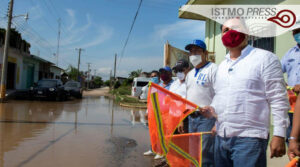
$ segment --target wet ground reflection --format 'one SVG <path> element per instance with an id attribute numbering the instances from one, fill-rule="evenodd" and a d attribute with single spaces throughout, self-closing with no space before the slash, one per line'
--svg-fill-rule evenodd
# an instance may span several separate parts
<path id="1" fill-rule="evenodd" d="M 56 166 L 87 166 L 152 166 L 152 158 L 147 158 L 143 157 L 142 153 L 149 148 L 149 137 L 146 127 L 145 110 L 121 108 L 111 100 L 104 97 L 98 98 L 85 98 L 81 100 L 62 102 L 32 101 L 11 101 L 5 104 L 0 104 L 0 166 L 28 166 L 32 167 L 39 166 L 51 167 Z"/>

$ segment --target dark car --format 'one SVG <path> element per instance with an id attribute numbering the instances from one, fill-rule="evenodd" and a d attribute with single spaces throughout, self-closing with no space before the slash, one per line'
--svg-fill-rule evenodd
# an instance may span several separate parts
<path id="1" fill-rule="evenodd" d="M 65 91 L 68 91 L 71 97 L 72 96 L 78 98 L 82 98 L 82 93 L 83 91 L 80 83 L 75 81 L 68 81 L 64 86 Z"/>
<path id="2" fill-rule="evenodd" d="M 66 100 L 68 97 L 68 92 L 64 90 L 63 84 L 61 80 L 55 79 L 45 79 L 38 81 L 38 82 L 35 86 L 30 88 L 29 93 L 30 97 L 33 98 L 43 98 L 60 101 L 62 100 Z"/>

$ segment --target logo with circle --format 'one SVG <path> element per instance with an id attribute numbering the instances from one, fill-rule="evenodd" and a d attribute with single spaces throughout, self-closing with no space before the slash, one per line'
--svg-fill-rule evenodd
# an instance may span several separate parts
<path id="1" fill-rule="evenodd" d="M 275 17 L 272 17 L 268 19 L 267 20 L 275 23 L 284 28 L 289 28 L 293 26 L 295 24 L 296 20 L 296 15 L 290 10 L 284 9 L 286 10 L 283 10 L 279 11 Z"/>

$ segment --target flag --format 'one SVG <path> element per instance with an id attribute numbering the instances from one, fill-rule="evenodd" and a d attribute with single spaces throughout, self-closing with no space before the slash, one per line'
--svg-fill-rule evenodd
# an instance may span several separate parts
<path id="1" fill-rule="evenodd" d="M 291 108 L 289 112 L 290 113 L 294 113 L 294 110 L 297 98 L 297 94 L 293 91 L 293 87 L 289 87 L 288 85 L 287 90 L 289 101 Z"/>
<path id="2" fill-rule="evenodd" d="M 202 139 L 203 135 L 210 135 L 211 132 L 192 133 L 184 134 L 174 134 L 177 128 L 184 119 L 189 115 L 196 111 L 199 107 L 195 104 L 184 99 L 178 95 L 171 92 L 165 89 L 154 83 L 150 83 L 148 95 L 148 102 L 147 106 L 148 110 L 148 118 L 150 138 L 153 151 L 158 154 L 163 155 L 167 158 L 168 164 L 171 166 L 180 166 L 184 167 L 197 166 L 201 166 L 202 158 Z"/>

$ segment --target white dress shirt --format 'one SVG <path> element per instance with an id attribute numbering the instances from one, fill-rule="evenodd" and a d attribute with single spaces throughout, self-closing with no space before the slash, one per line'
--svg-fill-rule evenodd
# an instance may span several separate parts
<path id="1" fill-rule="evenodd" d="M 174 93 L 182 97 L 182 98 L 186 98 L 186 86 L 185 82 L 180 82 L 179 78 L 178 80 L 177 78 L 171 85 L 169 90 Z"/>
<path id="2" fill-rule="evenodd" d="M 231 60 L 229 54 L 226 55 L 226 59 L 220 64 L 216 76 L 216 81 L 214 87 L 216 93 L 212 103 L 218 116 L 218 120 L 216 124 L 218 135 L 222 137 L 231 137 L 235 136 L 242 137 L 254 137 L 267 139 L 269 133 L 270 113 L 272 110 L 274 130 L 273 135 L 276 136 L 286 137 L 286 129 L 289 124 L 287 113 L 289 109 L 289 104 L 280 62 L 276 55 L 268 51 L 253 47 L 248 45 L 247 47 L 243 49 L 239 58 L 235 60 Z"/>

